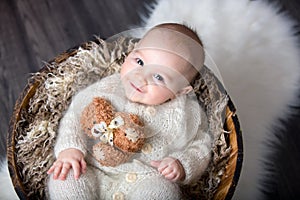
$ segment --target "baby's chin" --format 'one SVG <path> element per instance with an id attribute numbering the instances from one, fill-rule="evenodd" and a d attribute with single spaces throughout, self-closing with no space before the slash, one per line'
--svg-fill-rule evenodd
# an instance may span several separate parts
<path id="1" fill-rule="evenodd" d="M 133 94 L 131 93 L 133 92 L 129 93 L 125 91 L 126 98 L 130 101 L 136 103 L 142 103 L 142 101 Z"/>
<path id="2" fill-rule="evenodd" d="M 128 95 L 126 92 L 126 97 L 130 102 L 146 105 L 154 105 L 156 104 L 152 104 L 148 102 L 143 99 L 137 97 L 131 94 L 132 95 Z"/>
<path id="3" fill-rule="evenodd" d="M 150 102 L 145 99 L 140 99 L 132 97 L 133 96 L 129 97 L 127 95 L 127 98 L 130 102 L 144 105 L 149 106 L 155 106 L 160 105 L 171 100 L 173 99 L 169 99 L 165 101 L 161 102 Z"/>

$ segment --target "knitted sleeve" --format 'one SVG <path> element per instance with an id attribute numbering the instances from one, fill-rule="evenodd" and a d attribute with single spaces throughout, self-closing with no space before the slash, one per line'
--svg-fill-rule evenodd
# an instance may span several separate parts
<path id="1" fill-rule="evenodd" d="M 74 99 L 66 112 L 60 122 L 57 138 L 54 150 L 56 158 L 58 156 L 61 151 L 71 148 L 74 148 L 79 150 L 86 154 L 86 150 L 85 145 L 83 134 L 81 134 L 81 129 L 79 121 L 79 117 L 80 117 L 78 114 L 77 109 L 80 109 L 78 104 L 81 103 L 83 108 L 85 102 L 81 100 L 81 93 L 79 93 Z"/>
<path id="2" fill-rule="evenodd" d="M 93 97 L 98 96 L 107 96 L 111 95 L 111 89 L 114 85 L 119 84 L 119 80 L 116 76 L 112 76 L 103 79 L 97 82 L 82 90 L 74 96 L 70 105 L 60 122 L 56 142 L 54 149 L 55 156 L 57 157 L 60 152 L 64 150 L 69 148 L 73 148 L 77 149 L 81 151 L 86 155 L 87 151 L 86 144 L 86 136 L 82 132 L 80 123 L 80 119 L 81 113 L 85 107 L 92 101 Z"/>
<path id="3" fill-rule="evenodd" d="M 180 152 L 173 152 L 170 156 L 175 158 L 179 160 L 183 166 L 186 176 L 182 184 L 189 184 L 199 179 L 207 167 L 210 161 L 211 155 L 211 151 L 212 139 L 208 131 L 208 125 L 206 115 L 202 110 L 201 113 L 201 121 L 196 135 L 192 142 L 189 143 L 185 149 Z"/>

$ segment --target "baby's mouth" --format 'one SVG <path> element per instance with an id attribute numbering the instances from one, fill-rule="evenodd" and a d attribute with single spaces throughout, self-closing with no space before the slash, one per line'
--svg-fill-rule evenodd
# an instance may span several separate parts
<path id="1" fill-rule="evenodd" d="M 143 93 L 143 91 L 141 89 L 131 82 L 130 81 L 130 85 L 137 91 L 141 93 Z"/>

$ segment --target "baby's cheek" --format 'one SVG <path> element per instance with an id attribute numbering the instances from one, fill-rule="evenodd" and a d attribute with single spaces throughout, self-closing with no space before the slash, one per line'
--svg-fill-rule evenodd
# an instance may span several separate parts
<path id="1" fill-rule="evenodd" d="M 123 78 L 126 73 L 127 69 L 126 70 L 126 65 L 124 62 L 123 65 L 122 64 L 120 72 L 121 78 Z"/>
<path id="2" fill-rule="evenodd" d="M 128 73 L 131 69 L 132 71 L 133 66 L 134 65 L 130 63 L 130 59 L 128 57 L 127 60 L 126 58 L 124 62 L 121 66 L 121 69 L 120 74 L 121 72 L 121 77 L 126 75 L 126 73 Z"/>

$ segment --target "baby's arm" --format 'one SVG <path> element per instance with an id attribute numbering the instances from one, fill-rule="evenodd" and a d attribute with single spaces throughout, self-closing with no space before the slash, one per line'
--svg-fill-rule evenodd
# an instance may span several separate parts
<path id="1" fill-rule="evenodd" d="M 56 141 L 54 148 L 54 152 L 57 159 L 56 160 L 51 167 L 47 172 L 49 174 L 53 174 L 53 179 L 65 180 L 70 170 L 72 169 L 74 173 L 74 178 L 77 179 L 80 177 L 81 173 L 85 173 L 86 169 L 86 163 L 84 159 L 86 152 L 86 146 L 85 137 L 82 133 L 82 130 L 80 124 L 80 116 L 83 109 L 91 100 L 94 94 L 89 89 L 85 89 L 78 93 L 73 99 L 67 111 L 62 118 L 59 125 L 58 133 Z"/>
<path id="2" fill-rule="evenodd" d="M 185 172 L 183 167 L 179 160 L 172 157 L 166 157 L 166 158 L 156 161 L 151 161 L 151 165 L 156 168 L 157 168 L 158 172 L 164 176 L 167 179 L 173 182 L 181 181 L 184 180 L 185 176 Z"/>
<path id="3" fill-rule="evenodd" d="M 85 173 L 86 171 L 86 163 L 84 159 L 84 154 L 80 151 L 77 149 L 69 148 L 71 149 L 67 149 L 60 152 L 56 160 L 48 171 L 47 173 L 50 174 L 54 173 L 53 174 L 53 178 L 56 179 L 65 180 L 71 168 L 73 169 L 74 173 L 74 178 L 77 179 L 80 177 L 81 173 Z"/>
<path id="4" fill-rule="evenodd" d="M 201 123 L 198 129 L 198 131 L 192 143 L 188 144 L 185 150 L 170 153 L 172 154 L 168 155 L 178 159 L 183 167 L 185 173 L 185 177 L 182 183 L 184 184 L 188 184 L 197 180 L 203 174 L 207 167 L 210 161 L 211 157 L 212 138 L 208 131 L 208 125 L 206 119 L 207 119 L 205 113 L 201 113 Z"/>
<path id="5" fill-rule="evenodd" d="M 184 184 L 188 184 L 197 180 L 203 173 L 207 167 L 209 163 L 211 156 L 211 152 L 212 138 L 208 132 L 208 128 L 207 119 L 205 114 L 202 110 L 201 117 L 201 122 L 196 135 L 193 141 L 189 144 L 187 144 L 186 149 L 182 149 L 182 151 L 175 151 L 167 156 L 170 156 L 161 160 L 162 161 L 171 157 L 177 161 L 172 163 L 167 169 L 174 170 L 171 174 L 175 175 L 176 174 L 180 177 L 176 177 L 171 181 L 179 181 Z M 161 162 L 159 167 L 156 168 L 159 170 L 163 167 L 164 162 Z M 170 178 L 164 176 L 168 179 Z"/>

